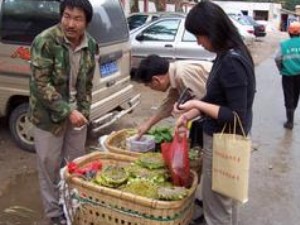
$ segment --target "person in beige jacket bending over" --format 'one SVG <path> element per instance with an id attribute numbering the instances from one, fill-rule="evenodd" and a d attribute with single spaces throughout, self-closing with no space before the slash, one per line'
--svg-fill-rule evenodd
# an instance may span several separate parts
<path id="1" fill-rule="evenodd" d="M 138 127 L 138 137 L 140 137 L 152 128 L 151 127 L 163 119 L 172 115 L 173 107 L 180 95 L 186 88 L 190 88 L 196 99 L 200 99 L 204 96 L 207 78 L 212 66 L 212 63 L 207 61 L 193 61 L 185 60 L 173 62 L 170 62 L 163 58 L 157 55 L 150 55 L 143 60 L 142 60 L 138 68 L 132 78 L 133 80 L 144 84 L 153 90 L 164 92 L 168 91 L 166 98 L 163 101 L 156 113 L 149 118 Z"/>

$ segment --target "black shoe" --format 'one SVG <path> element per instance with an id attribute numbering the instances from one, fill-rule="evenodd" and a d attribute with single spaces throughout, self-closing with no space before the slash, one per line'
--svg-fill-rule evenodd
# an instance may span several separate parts
<path id="1" fill-rule="evenodd" d="M 204 224 L 203 206 L 203 202 L 201 200 L 197 199 L 196 199 L 194 201 L 195 209 L 194 207 L 194 212 L 192 218 L 192 220 L 189 225 L 200 225 Z"/>
<path id="2" fill-rule="evenodd" d="M 201 215 L 201 216 L 193 220 L 188 224 L 190 225 L 205 225 L 206 224 L 205 221 L 204 215 Z"/>
<path id="3" fill-rule="evenodd" d="M 64 215 L 62 215 L 58 217 L 52 217 L 51 220 L 53 224 L 54 225 L 67 225 L 67 221 Z"/>
<path id="4" fill-rule="evenodd" d="M 284 123 L 284 128 L 292 130 L 293 128 L 293 123 L 288 121 Z"/>
<path id="5" fill-rule="evenodd" d="M 202 209 L 203 207 L 203 201 L 199 200 L 200 199 L 195 199 L 195 202 L 194 200 L 195 205 L 197 205 L 201 207 Z"/>

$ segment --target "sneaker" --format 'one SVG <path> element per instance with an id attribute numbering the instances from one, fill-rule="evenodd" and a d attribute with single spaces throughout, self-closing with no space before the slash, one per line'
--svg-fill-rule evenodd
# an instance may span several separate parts
<path id="1" fill-rule="evenodd" d="M 62 215 L 58 217 L 53 217 L 51 218 L 52 224 L 53 225 L 67 225 L 67 221 L 64 215 Z"/>

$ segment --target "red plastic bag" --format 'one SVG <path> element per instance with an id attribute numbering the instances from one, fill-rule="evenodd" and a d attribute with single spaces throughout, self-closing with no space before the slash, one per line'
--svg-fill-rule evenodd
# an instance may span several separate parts
<path id="1" fill-rule="evenodd" d="M 170 147 L 172 143 L 168 142 L 163 142 L 165 143 L 161 143 L 161 150 L 164 160 L 168 167 L 169 167 L 170 159 Z"/>
<path id="2" fill-rule="evenodd" d="M 188 153 L 188 145 L 186 132 L 182 137 L 176 132 L 173 139 L 172 143 L 165 143 L 161 146 L 163 157 L 170 171 L 172 179 L 172 183 L 177 186 L 185 186 L 185 187 L 189 186 L 190 170 L 189 160 Z"/>

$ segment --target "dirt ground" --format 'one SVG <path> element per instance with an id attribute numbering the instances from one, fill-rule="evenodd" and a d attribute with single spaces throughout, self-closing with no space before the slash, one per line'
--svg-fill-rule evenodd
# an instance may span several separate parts
<path id="1" fill-rule="evenodd" d="M 0 206 L 0 225 L 11 225 L 20 224 L 25 225 L 40 224 L 40 220 L 42 216 L 42 206 L 40 198 L 39 187 L 37 181 L 35 154 L 25 152 L 19 149 L 12 141 L 9 131 L 6 119 L 1 119 L 0 122 Z M 89 136 L 87 144 L 87 148 L 92 145 L 97 145 L 97 140 L 99 136 L 127 127 L 135 127 L 150 115 L 155 112 L 160 100 L 163 98 L 164 94 L 152 91 L 142 85 L 134 83 L 135 91 L 141 93 L 142 102 L 140 106 L 131 114 L 125 117 L 111 127 L 104 130 L 96 137 Z M 258 40 L 254 42 L 250 49 L 256 65 L 272 55 L 277 47 L 280 40 L 287 37 L 285 33 L 273 32 L 267 34 L 267 37 Z M 162 123 L 168 123 L 171 125 L 175 121 L 171 119 L 167 119 Z"/>

